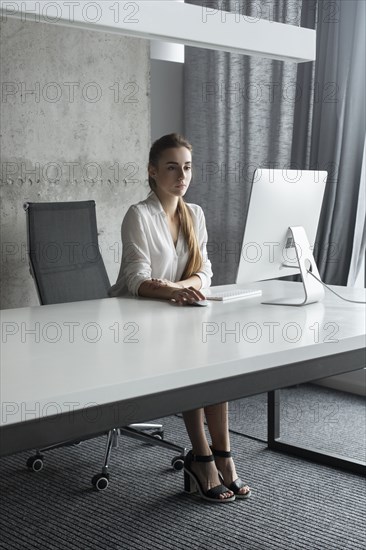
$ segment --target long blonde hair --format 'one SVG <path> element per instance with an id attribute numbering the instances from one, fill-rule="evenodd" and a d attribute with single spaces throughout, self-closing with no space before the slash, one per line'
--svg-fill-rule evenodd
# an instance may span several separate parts
<path id="1" fill-rule="evenodd" d="M 194 228 L 192 216 L 191 212 L 189 208 L 182 197 L 179 197 L 177 209 L 180 220 L 182 231 L 188 247 L 188 251 L 189 255 L 188 260 L 181 278 L 183 280 L 188 278 L 202 269 L 202 255 L 199 246 Z M 158 163 L 162 153 L 167 149 L 184 147 L 192 152 L 192 146 L 184 137 L 177 133 L 174 133 L 163 136 L 154 142 L 150 150 L 149 157 L 149 163 L 157 169 Z M 155 191 L 156 183 L 154 179 L 149 175 L 149 184 L 152 191 Z"/>

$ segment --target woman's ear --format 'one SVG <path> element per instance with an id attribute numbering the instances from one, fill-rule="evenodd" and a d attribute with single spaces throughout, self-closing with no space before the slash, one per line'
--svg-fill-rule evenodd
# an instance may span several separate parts
<path id="1" fill-rule="evenodd" d="M 148 167 L 148 173 L 150 177 L 155 178 L 156 176 L 156 169 L 153 165 L 149 164 Z"/>

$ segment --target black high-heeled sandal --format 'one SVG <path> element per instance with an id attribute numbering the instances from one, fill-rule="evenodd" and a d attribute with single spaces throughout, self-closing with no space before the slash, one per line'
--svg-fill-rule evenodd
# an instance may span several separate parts
<path id="1" fill-rule="evenodd" d="M 228 492 L 228 488 L 222 484 L 214 487 L 205 492 L 203 489 L 201 483 L 196 474 L 192 471 L 191 466 L 192 462 L 214 462 L 214 457 L 212 454 L 207 456 L 195 455 L 190 450 L 185 458 L 184 465 L 184 488 L 186 492 L 193 493 L 197 491 L 202 499 L 215 503 L 222 503 L 233 502 L 235 499 L 235 495 L 225 498 L 220 498 L 220 495 Z"/>
<path id="2" fill-rule="evenodd" d="M 228 488 L 233 492 L 236 498 L 243 499 L 248 499 L 251 495 L 251 491 L 248 485 L 238 478 L 232 482 Z M 213 449 L 211 445 L 210 447 L 213 454 L 213 457 L 218 456 L 216 457 L 231 458 L 232 456 L 231 451 L 220 451 Z M 249 491 L 244 494 L 239 492 L 242 487 L 248 487 Z M 222 473 L 218 468 L 219 476 L 224 484 L 224 479 Z"/>

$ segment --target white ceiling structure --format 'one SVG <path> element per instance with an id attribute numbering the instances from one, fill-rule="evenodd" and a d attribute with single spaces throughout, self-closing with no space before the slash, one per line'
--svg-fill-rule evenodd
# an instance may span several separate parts
<path id="1" fill-rule="evenodd" d="M 93 2 L 88 0 L 43 2 L 39 1 L 10 1 L 0 0 L 0 7 L 3 21 L 10 17 L 17 17 L 23 20 L 119 34 L 156 41 L 224 51 L 233 53 L 301 63 L 315 60 L 316 48 L 316 34 L 315 30 L 250 17 L 237 13 L 228 12 L 205 6 L 197 6 L 174 0 L 106 1 Z M 163 50 L 156 42 L 152 49 L 158 52 Z M 164 59 L 164 53 L 156 53 L 158 59 Z M 180 53 L 177 60 L 183 61 Z"/>

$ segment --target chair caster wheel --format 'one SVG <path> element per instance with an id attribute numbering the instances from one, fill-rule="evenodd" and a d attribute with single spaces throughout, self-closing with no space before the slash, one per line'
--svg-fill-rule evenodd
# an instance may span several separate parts
<path id="1" fill-rule="evenodd" d="M 164 438 L 164 431 L 162 430 L 157 430 L 159 431 L 152 432 L 151 435 L 157 439 L 163 440 Z"/>
<path id="2" fill-rule="evenodd" d="M 184 465 L 184 457 L 183 455 L 179 455 L 179 456 L 174 457 L 171 462 L 171 464 L 174 470 L 179 471 L 183 469 Z"/>
<path id="3" fill-rule="evenodd" d="M 38 472 L 43 469 L 44 464 L 43 455 L 38 454 L 31 457 L 29 457 L 26 464 L 28 468 L 29 469 L 35 472 Z"/>
<path id="4" fill-rule="evenodd" d="M 92 479 L 92 484 L 96 490 L 101 491 L 106 490 L 109 484 L 109 474 L 96 474 Z"/>

